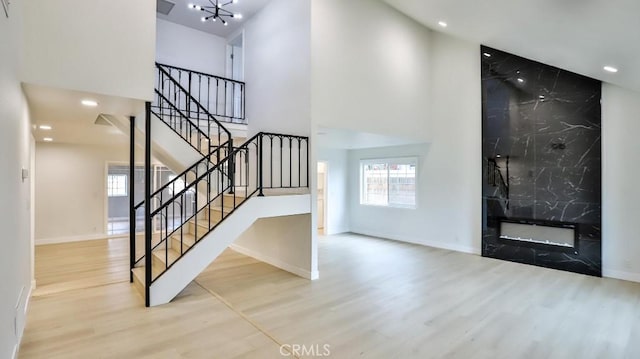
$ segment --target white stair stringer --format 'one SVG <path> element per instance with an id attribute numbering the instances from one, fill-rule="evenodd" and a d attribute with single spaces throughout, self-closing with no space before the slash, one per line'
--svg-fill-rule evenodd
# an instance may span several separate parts
<path id="1" fill-rule="evenodd" d="M 165 124 L 152 114 L 151 128 L 152 142 L 152 155 L 175 173 L 180 173 L 201 159 L 202 155 L 199 153 Z M 129 119 L 123 116 L 103 115 L 110 123 L 125 134 L 129 134 Z M 139 149 L 144 150 L 144 133 L 145 127 L 144 118 L 136 120 L 136 134 L 135 139 Z"/>
<path id="2" fill-rule="evenodd" d="M 155 306 L 168 303 L 176 296 L 245 231 L 256 221 L 261 218 L 265 218 L 305 214 L 311 213 L 311 199 L 309 194 L 298 194 L 294 195 L 284 195 L 259 197 L 255 196 L 248 199 L 210 233 L 196 244 L 150 286 L 150 305 Z"/>

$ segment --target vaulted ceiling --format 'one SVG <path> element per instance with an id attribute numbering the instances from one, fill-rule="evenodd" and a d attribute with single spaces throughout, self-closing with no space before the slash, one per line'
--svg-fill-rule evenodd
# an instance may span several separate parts
<path id="1" fill-rule="evenodd" d="M 514 0 L 383 0 L 388 4 L 428 27 L 475 43 L 482 44 L 618 85 L 640 92 L 640 0 L 538 0 L 534 1 Z M 603 66 L 612 66 L 620 70 L 613 75 L 603 70 Z M 447 23 L 446 29 L 439 25 L 440 20 Z"/>

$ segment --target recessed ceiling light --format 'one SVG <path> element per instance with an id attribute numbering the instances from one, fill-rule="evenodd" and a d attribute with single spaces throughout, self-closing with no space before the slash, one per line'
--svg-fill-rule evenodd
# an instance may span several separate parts
<path id="1" fill-rule="evenodd" d="M 40 124 L 39 129 L 44 130 L 52 130 L 52 126 L 48 125 L 41 125 Z"/>
<path id="2" fill-rule="evenodd" d="M 98 103 L 96 101 L 92 100 L 91 100 L 86 99 L 81 101 L 82 105 L 89 107 L 94 107 L 98 106 Z"/>
<path id="3" fill-rule="evenodd" d="M 446 27 L 449 25 L 444 21 L 439 21 L 438 24 L 439 26 L 447 28 Z"/>
<path id="4" fill-rule="evenodd" d="M 43 138 L 43 141 L 48 142 L 52 142 L 53 140 L 53 138 L 47 137 Z"/>
<path id="5" fill-rule="evenodd" d="M 489 57 L 493 56 L 489 53 L 485 52 L 484 51 L 483 55 L 488 58 Z"/>
<path id="6" fill-rule="evenodd" d="M 613 73 L 617 73 L 618 71 L 618 69 L 614 67 L 610 66 L 604 66 L 604 68 L 603 69 L 608 72 Z"/>
<path id="7" fill-rule="evenodd" d="M 523 83 L 526 81 L 522 78 L 518 78 L 517 80 L 519 83 Z"/>

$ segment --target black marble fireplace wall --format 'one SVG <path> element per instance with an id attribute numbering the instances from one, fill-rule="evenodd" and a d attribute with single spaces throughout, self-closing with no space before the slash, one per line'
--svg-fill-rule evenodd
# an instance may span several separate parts
<path id="1" fill-rule="evenodd" d="M 601 275 L 601 83 L 596 80 L 487 47 L 482 46 L 479 54 L 482 60 L 483 138 L 483 233 L 482 252 L 484 256 L 598 276 Z M 575 227 L 577 233 L 574 247 L 561 246 L 535 241 L 500 237 L 500 224 L 503 220 L 528 224 Z"/>

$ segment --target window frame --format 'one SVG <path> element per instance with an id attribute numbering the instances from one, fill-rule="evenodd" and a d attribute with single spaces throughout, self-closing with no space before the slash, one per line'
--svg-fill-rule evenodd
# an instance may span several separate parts
<path id="1" fill-rule="evenodd" d="M 419 181 L 418 166 L 419 159 L 418 156 L 408 156 L 406 157 L 374 158 L 360 159 L 359 164 L 360 179 L 359 180 L 359 191 L 360 193 L 359 204 L 363 206 L 389 208 L 410 209 L 414 210 L 418 208 L 418 185 Z M 395 164 L 396 165 L 411 165 L 415 166 L 415 188 L 414 192 L 415 202 L 413 205 L 405 205 L 389 202 L 390 190 L 389 192 L 390 167 Z M 364 201 L 365 195 L 365 178 L 364 174 L 365 170 L 365 166 L 371 164 L 386 164 L 387 168 L 387 204 L 379 204 L 367 203 Z"/>
<path id="2" fill-rule="evenodd" d="M 107 174 L 107 198 L 112 198 L 127 197 L 129 193 L 128 184 L 129 179 L 127 174 Z M 124 178 L 124 187 L 122 192 L 113 193 L 115 189 L 120 190 L 119 186 L 115 187 L 112 187 L 111 184 L 116 182 L 111 181 L 111 177 L 119 177 Z"/>

